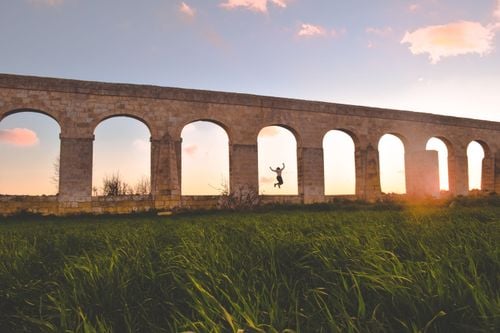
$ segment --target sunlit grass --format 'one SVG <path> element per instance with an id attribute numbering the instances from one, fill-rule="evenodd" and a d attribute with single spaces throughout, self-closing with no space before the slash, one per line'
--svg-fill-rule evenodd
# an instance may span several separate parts
<path id="1" fill-rule="evenodd" d="M 250 332 L 407 332 L 427 331 L 452 332 L 499 331 L 500 322 L 500 206 L 386 209 L 300 209 L 253 213 L 214 213 L 160 218 L 156 217 L 52 219 L 37 221 L 4 220 L 0 225 L 0 331 L 104 331 L 123 332 L 154 331 L 235 332 L 240 329 Z"/>

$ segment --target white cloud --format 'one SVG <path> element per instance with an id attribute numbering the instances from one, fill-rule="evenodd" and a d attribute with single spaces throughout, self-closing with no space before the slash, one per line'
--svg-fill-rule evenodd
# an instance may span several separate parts
<path id="1" fill-rule="evenodd" d="M 418 4 L 412 4 L 408 7 L 411 12 L 413 12 L 417 11 L 420 7 L 420 5 Z"/>
<path id="2" fill-rule="evenodd" d="M 309 24 L 301 24 L 300 30 L 298 31 L 297 35 L 303 37 L 319 36 L 327 34 L 326 33 L 326 31 L 323 27 L 315 25 Z"/>
<path id="3" fill-rule="evenodd" d="M 268 7 L 268 3 L 271 3 L 277 6 L 282 8 L 286 8 L 288 0 L 228 0 L 225 2 L 220 4 L 221 7 L 228 9 L 233 9 L 238 7 L 242 7 L 251 10 L 263 13 L 267 13 Z"/>
<path id="4" fill-rule="evenodd" d="M 485 55 L 491 52 L 493 48 L 494 26 L 484 26 L 478 22 L 462 21 L 441 25 L 431 26 L 420 28 L 413 32 L 407 32 L 400 43 L 409 43 L 411 52 L 416 55 L 428 52 L 431 63 L 435 64 L 440 61 L 442 57 L 447 57 L 475 53 L 481 55 Z"/>
<path id="5" fill-rule="evenodd" d="M 148 140 L 144 139 L 135 139 L 132 144 L 135 149 L 141 151 L 148 151 L 150 147 L 150 143 Z"/>
<path id="6" fill-rule="evenodd" d="M 182 2 L 179 8 L 179 11 L 184 15 L 188 17 L 193 18 L 195 15 L 195 10 L 184 2 Z"/>
<path id="7" fill-rule="evenodd" d="M 49 6 L 52 7 L 58 6 L 63 4 L 65 0 L 29 0 L 29 2 L 35 5 Z"/>
<path id="8" fill-rule="evenodd" d="M 31 146 L 36 145 L 39 141 L 36 132 L 29 129 L 23 128 L 15 128 L 11 129 L 4 129 L 0 130 L 0 143 L 3 143 L 16 146 Z"/>

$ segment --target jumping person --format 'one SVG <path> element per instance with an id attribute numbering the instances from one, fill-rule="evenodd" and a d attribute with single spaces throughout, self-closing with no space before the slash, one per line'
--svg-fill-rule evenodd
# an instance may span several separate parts
<path id="1" fill-rule="evenodd" d="M 284 171 L 285 165 L 286 164 L 282 163 L 282 168 L 278 167 L 276 169 L 272 169 L 272 167 L 270 167 L 271 171 L 275 172 L 277 174 L 276 181 L 277 179 L 277 183 L 274 183 L 274 187 L 278 186 L 279 189 L 283 183 L 282 174 L 283 169 Z"/>

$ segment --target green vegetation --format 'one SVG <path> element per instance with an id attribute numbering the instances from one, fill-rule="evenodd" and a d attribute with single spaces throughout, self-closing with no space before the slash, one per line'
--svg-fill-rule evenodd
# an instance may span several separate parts
<path id="1" fill-rule="evenodd" d="M 355 207 L 322 206 L 244 213 L 217 213 L 187 214 L 170 217 L 82 217 L 70 219 L 54 218 L 21 218 L 0 220 L 0 332 L 34 331 L 127 332 L 235 332 L 239 329 L 252 332 L 499 332 L 500 326 L 500 205 L 466 206 L 458 204 L 450 208 L 428 207 Z"/>

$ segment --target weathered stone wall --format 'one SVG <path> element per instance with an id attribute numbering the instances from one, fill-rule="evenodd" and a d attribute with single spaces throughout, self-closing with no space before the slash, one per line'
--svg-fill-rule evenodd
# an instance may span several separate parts
<path id="1" fill-rule="evenodd" d="M 351 136 L 355 144 L 356 182 L 356 198 L 374 200 L 380 196 L 378 141 L 386 133 L 397 135 L 404 142 L 407 175 L 406 182 L 408 193 L 414 196 L 436 195 L 438 187 L 435 175 L 436 159 L 424 149 L 428 139 L 434 136 L 442 139 L 448 146 L 450 192 L 455 195 L 468 193 L 466 148 L 469 142 L 476 140 L 483 146 L 486 154 L 483 164 L 483 191 L 500 191 L 500 123 L 494 122 L 358 106 L 241 94 L 149 86 L 92 82 L 0 74 L 0 120 L 10 114 L 26 110 L 44 113 L 55 119 L 61 126 L 60 193 L 57 199 L 47 198 L 48 202 L 57 201 L 57 214 L 80 212 L 106 212 L 124 203 L 120 201 L 111 204 L 91 198 L 93 132 L 100 122 L 113 116 L 128 116 L 140 120 L 149 128 L 151 135 L 151 166 L 152 196 L 139 205 L 115 209 L 119 211 L 156 209 L 166 210 L 178 207 L 195 207 L 214 204 L 205 198 L 191 199 L 181 197 L 181 131 L 185 125 L 198 120 L 207 120 L 218 124 L 226 130 L 230 144 L 230 184 L 233 189 L 243 185 L 258 188 L 257 155 L 257 135 L 264 126 L 277 125 L 287 128 L 295 135 L 297 141 L 298 181 L 299 194 L 294 197 L 266 197 L 264 201 L 312 203 L 331 200 L 324 193 L 323 156 L 322 138 L 329 130 L 342 130 Z M 9 211 L 10 204 L 0 200 L 0 211 Z M 36 206 L 33 201 L 27 200 L 26 207 Z"/>

